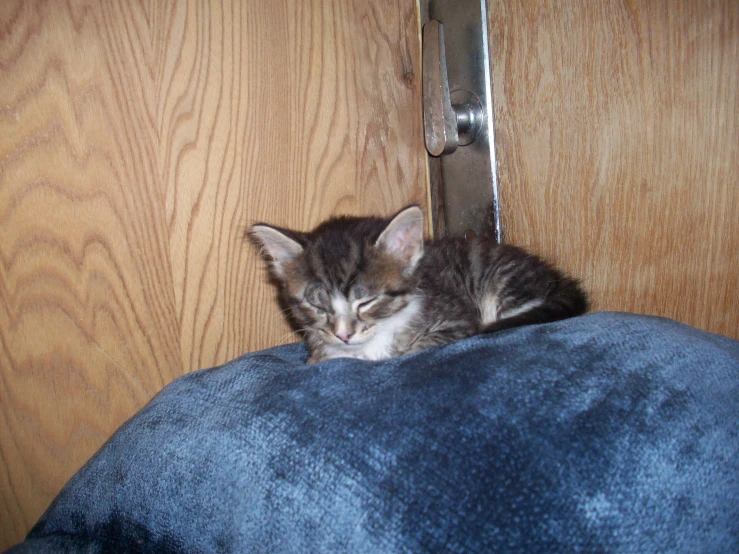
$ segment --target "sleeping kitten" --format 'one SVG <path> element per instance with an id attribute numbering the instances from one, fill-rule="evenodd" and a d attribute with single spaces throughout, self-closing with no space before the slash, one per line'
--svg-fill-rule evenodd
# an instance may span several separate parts
<path id="1" fill-rule="evenodd" d="M 397 356 L 482 333 L 489 333 L 516 326 L 554 321 L 582 314 L 588 310 L 587 298 L 576 282 L 537 257 L 511 245 L 499 245 L 490 238 L 423 240 L 423 214 L 418 206 L 409 206 L 390 219 L 371 217 L 339 217 L 328 220 L 308 234 L 261 224 L 251 227 L 250 236 L 261 248 L 280 287 L 282 297 L 295 324 L 303 331 L 310 352 L 309 363 L 341 357 L 377 360 Z"/>

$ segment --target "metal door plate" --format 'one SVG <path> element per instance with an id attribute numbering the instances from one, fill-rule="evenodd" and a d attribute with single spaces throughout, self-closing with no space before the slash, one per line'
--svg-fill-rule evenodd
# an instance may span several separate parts
<path id="1" fill-rule="evenodd" d="M 473 142 L 463 146 L 465 140 L 460 140 L 458 148 L 439 157 L 438 183 L 431 183 L 439 188 L 446 234 L 462 237 L 467 231 L 494 236 L 499 243 L 501 239 L 501 227 L 498 198 L 498 188 L 493 129 L 493 104 L 490 61 L 489 57 L 486 0 L 430 0 L 421 2 L 421 16 L 423 24 L 431 20 L 439 21 L 443 26 L 443 32 L 449 92 L 453 103 L 455 98 L 473 95 L 480 102 L 482 117 L 479 133 Z M 467 122 L 459 121 L 461 130 Z"/>

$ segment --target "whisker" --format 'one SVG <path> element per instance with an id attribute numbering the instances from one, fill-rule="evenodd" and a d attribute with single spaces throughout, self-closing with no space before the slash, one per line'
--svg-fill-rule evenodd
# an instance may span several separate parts
<path id="1" fill-rule="evenodd" d="M 299 334 L 299 333 L 309 331 L 308 329 L 297 329 L 299 330 L 292 331 L 286 334 L 281 338 L 277 341 L 281 344 L 282 344 L 289 338 L 294 335 Z"/>
<path id="2" fill-rule="evenodd" d="M 291 310 L 289 307 L 284 309 L 277 312 L 273 312 L 269 323 L 271 324 L 273 323 L 275 318 L 282 315 Z"/>

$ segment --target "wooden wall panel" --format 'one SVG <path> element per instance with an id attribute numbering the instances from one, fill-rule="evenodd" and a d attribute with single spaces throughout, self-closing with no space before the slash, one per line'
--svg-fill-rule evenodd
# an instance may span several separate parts
<path id="1" fill-rule="evenodd" d="M 246 226 L 257 219 L 306 228 L 333 213 L 389 213 L 410 202 L 426 203 L 426 175 L 421 123 L 417 10 L 413 1 L 338 0 L 333 2 L 280 0 L 160 2 L 36 1 L 0 2 L 0 510 L 0 550 L 21 539 L 62 486 L 111 433 L 169 381 L 193 369 L 218 364 L 245 352 L 292 340 L 275 307 L 264 269 L 242 237 Z"/>
<path id="2" fill-rule="evenodd" d="M 712 331 L 739 338 L 739 50 L 739 3 L 733 0 L 618 0 L 574 1 L 508 0 L 489 3 L 497 145 L 506 240 L 526 245 L 552 258 L 583 279 L 593 295 L 596 309 L 621 310 L 666 316 Z"/>

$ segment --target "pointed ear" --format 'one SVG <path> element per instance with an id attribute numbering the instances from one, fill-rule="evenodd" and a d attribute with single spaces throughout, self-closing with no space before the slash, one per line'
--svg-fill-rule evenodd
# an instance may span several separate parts
<path id="1" fill-rule="evenodd" d="M 393 218 L 376 241 L 375 246 L 384 248 L 393 255 L 408 264 L 408 270 L 412 271 L 423 254 L 423 214 L 419 206 L 411 206 L 406 208 Z"/>
<path id="2" fill-rule="evenodd" d="M 280 230 L 265 224 L 254 224 L 249 232 L 249 238 L 261 248 L 261 253 L 270 263 L 271 268 L 275 276 L 279 279 L 284 279 L 284 268 L 286 263 L 294 259 L 303 252 L 303 248 L 300 244 Z"/>

